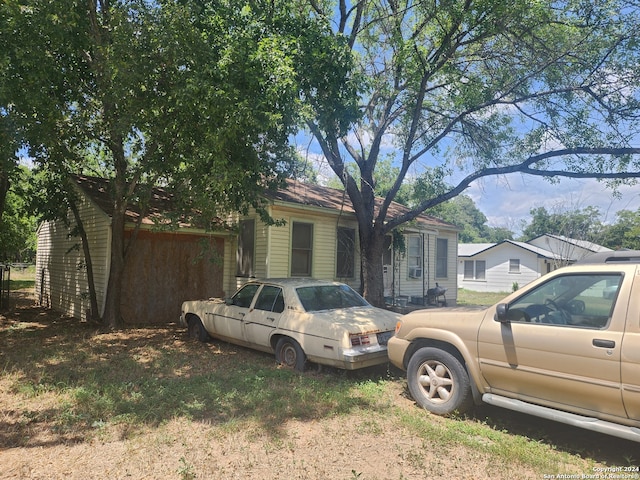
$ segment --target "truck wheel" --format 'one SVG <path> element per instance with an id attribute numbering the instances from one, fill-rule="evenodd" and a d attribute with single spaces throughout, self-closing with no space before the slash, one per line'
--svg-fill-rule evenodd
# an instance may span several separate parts
<path id="1" fill-rule="evenodd" d="M 306 356 L 300 345 L 293 339 L 286 337 L 282 337 L 277 342 L 275 351 L 276 361 L 282 365 L 297 370 L 295 371 L 304 372 L 306 361 Z"/>
<path id="2" fill-rule="evenodd" d="M 188 333 L 189 337 L 202 342 L 207 342 L 210 338 L 209 334 L 204 327 L 201 321 L 198 317 L 192 316 L 188 319 Z"/>
<path id="3" fill-rule="evenodd" d="M 447 415 L 453 412 L 464 413 L 470 409 L 473 403 L 469 376 L 464 367 L 458 359 L 449 353 L 438 348 L 424 347 L 415 352 L 410 359 L 407 369 L 408 388 L 414 400 L 423 408 L 435 414 L 442 415 Z"/>

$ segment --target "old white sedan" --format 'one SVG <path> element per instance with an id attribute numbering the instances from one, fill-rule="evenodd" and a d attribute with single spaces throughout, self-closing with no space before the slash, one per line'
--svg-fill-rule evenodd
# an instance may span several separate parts
<path id="1" fill-rule="evenodd" d="M 275 352 L 276 361 L 302 372 L 307 361 L 351 370 L 387 362 L 387 341 L 393 334 L 399 314 L 373 307 L 349 286 L 341 283 L 315 280 L 287 278 L 250 281 L 240 288 L 231 298 L 187 301 L 183 303 L 180 319 L 181 324 L 187 327 L 190 336 L 201 341 L 207 341 L 210 336 L 237 344 L 268 352 Z"/>

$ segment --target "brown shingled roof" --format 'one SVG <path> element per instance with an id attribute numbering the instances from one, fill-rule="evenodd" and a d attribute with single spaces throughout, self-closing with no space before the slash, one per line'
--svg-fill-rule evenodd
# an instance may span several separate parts
<path id="1" fill-rule="evenodd" d="M 324 208 L 336 211 L 341 210 L 348 213 L 355 213 L 349 198 L 342 190 L 311 184 L 304 183 L 291 179 L 287 179 L 287 188 L 265 192 L 265 196 L 270 200 Z M 113 213 L 113 202 L 109 190 L 109 180 L 101 178 L 82 175 L 74 175 L 73 177 L 78 186 L 110 217 Z M 164 189 L 156 187 L 152 189 L 152 197 L 150 201 L 148 213 L 143 220 L 142 224 L 154 224 L 153 218 L 159 219 L 162 213 L 171 211 L 172 195 Z M 443 228 L 459 230 L 456 226 L 429 215 L 422 214 L 417 217 L 417 221 L 424 227 L 433 228 Z M 389 215 L 395 217 L 408 212 L 409 208 L 393 201 L 389 209 Z M 141 211 L 137 206 L 129 205 L 126 212 L 127 221 L 134 222 L 138 220 Z"/>
<path id="2" fill-rule="evenodd" d="M 342 209 L 343 212 L 355 213 L 351 202 L 349 198 L 343 190 L 311 184 L 304 183 L 291 179 L 287 179 L 287 189 L 280 189 L 275 192 L 267 192 L 266 197 L 272 200 L 284 202 L 293 203 L 336 210 Z M 417 221 L 424 226 L 432 228 L 443 228 L 459 230 L 459 227 L 426 214 L 422 214 L 417 217 Z M 392 201 L 388 211 L 390 217 L 397 217 L 407 212 L 411 209 L 401 204 Z M 378 197 L 377 202 L 381 203 L 382 199 Z"/>
<path id="3" fill-rule="evenodd" d="M 113 200 L 109 188 L 110 180 L 102 178 L 83 175 L 73 175 L 72 177 L 80 189 L 104 212 L 109 216 L 113 216 Z M 141 222 L 144 224 L 154 224 L 153 218 L 160 218 L 161 213 L 171 211 L 172 195 L 162 188 L 152 188 L 152 194 L 147 213 Z M 141 212 L 137 205 L 129 204 L 126 211 L 126 221 L 132 222 L 136 222 L 140 216 Z"/>

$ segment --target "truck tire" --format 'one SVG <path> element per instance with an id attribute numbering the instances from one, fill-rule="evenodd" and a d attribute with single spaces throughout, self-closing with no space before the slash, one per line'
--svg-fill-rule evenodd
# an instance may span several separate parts
<path id="1" fill-rule="evenodd" d="M 463 413 L 467 412 L 473 405 L 473 400 L 468 373 L 463 365 L 455 356 L 439 348 L 423 347 L 416 351 L 411 357 L 407 369 L 407 380 L 409 390 L 414 400 L 423 408 L 435 414 L 442 415 L 447 415 L 454 412 Z"/>

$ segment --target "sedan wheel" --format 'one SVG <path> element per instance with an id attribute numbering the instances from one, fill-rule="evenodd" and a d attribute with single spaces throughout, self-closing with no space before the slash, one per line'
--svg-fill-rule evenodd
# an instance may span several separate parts
<path id="1" fill-rule="evenodd" d="M 303 372 L 305 368 L 306 360 L 306 356 L 300 345 L 294 340 L 288 337 L 284 337 L 279 339 L 276 345 L 275 353 L 277 362 L 287 367 L 295 369 L 296 371 Z"/>
<path id="2" fill-rule="evenodd" d="M 192 315 L 188 320 L 188 334 L 190 338 L 197 340 L 201 342 L 207 342 L 210 338 L 209 334 L 204 327 L 200 319 Z"/>
<path id="3" fill-rule="evenodd" d="M 407 378 L 409 390 L 413 398 L 420 406 L 433 413 L 441 415 L 446 415 L 453 412 L 464 413 L 471 408 L 473 402 L 469 377 L 464 367 L 458 359 L 449 353 L 438 348 L 426 347 L 420 349 L 412 355 L 407 368 Z"/>

